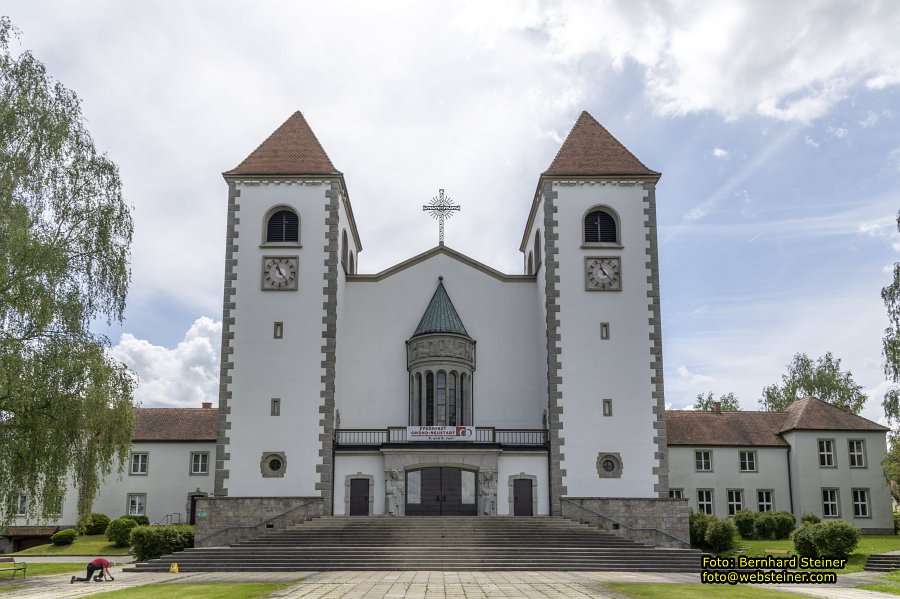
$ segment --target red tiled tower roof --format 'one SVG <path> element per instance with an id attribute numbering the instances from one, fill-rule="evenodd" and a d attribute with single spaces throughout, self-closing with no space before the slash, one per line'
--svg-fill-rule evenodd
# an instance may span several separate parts
<path id="1" fill-rule="evenodd" d="M 224 173 L 225 176 L 244 176 L 248 175 L 277 176 L 304 175 L 337 175 L 341 174 L 334 166 L 300 111 L 293 114 L 235 168 Z"/>
<path id="2" fill-rule="evenodd" d="M 550 165 L 543 175 L 548 176 L 633 176 L 658 178 L 661 174 L 648 168 L 586 111 L 583 111 Z"/>

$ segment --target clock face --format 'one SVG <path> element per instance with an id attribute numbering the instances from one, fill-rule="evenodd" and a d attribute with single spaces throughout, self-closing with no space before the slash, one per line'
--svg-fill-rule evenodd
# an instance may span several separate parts
<path id="1" fill-rule="evenodd" d="M 619 257 L 587 257 L 585 260 L 585 267 L 586 289 L 590 291 L 616 291 L 621 290 L 621 265 Z"/>
<path id="2" fill-rule="evenodd" d="M 297 257 L 263 257 L 262 290 L 296 290 L 298 286 L 297 283 L 298 261 Z"/>

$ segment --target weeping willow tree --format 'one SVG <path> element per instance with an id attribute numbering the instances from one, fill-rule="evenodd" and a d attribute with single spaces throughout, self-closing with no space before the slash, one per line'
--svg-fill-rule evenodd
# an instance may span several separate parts
<path id="1" fill-rule="evenodd" d="M 77 490 L 79 514 L 88 512 L 104 476 L 121 464 L 127 454 L 132 432 L 133 374 L 107 355 L 108 339 L 89 330 L 92 322 L 122 322 L 130 276 L 129 263 L 133 226 L 116 165 L 96 149 L 84 122 L 77 95 L 47 74 L 45 66 L 29 52 L 12 50 L 18 34 L 8 18 L 0 18 L 0 523 L 9 523 L 27 497 L 26 512 L 32 518 L 51 519 L 71 485 Z"/>

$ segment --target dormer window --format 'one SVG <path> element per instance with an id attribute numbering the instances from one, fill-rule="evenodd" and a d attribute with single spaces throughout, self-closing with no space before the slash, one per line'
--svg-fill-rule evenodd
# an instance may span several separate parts
<path id="1" fill-rule="evenodd" d="M 269 217 L 266 230 L 266 242 L 271 243 L 299 243 L 299 216 L 291 210 L 282 209 L 275 212 Z"/>
<path id="2" fill-rule="evenodd" d="M 619 243 L 618 228 L 616 218 L 608 211 L 604 209 L 592 209 L 584 218 L 584 243 Z"/>

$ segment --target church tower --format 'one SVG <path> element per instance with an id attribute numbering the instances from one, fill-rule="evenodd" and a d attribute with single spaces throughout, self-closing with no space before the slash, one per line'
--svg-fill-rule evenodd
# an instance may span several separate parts
<path id="1" fill-rule="evenodd" d="M 335 377 L 335 339 L 345 280 L 354 270 L 361 247 L 342 173 L 335 168 L 301 113 L 296 112 L 235 168 L 222 174 L 228 185 L 228 207 L 220 396 L 220 430 L 216 454 L 215 495 L 235 497 L 323 497 L 326 511 L 331 507 Z"/>
<path id="2" fill-rule="evenodd" d="M 667 476 L 656 223 L 655 186 L 661 174 L 646 167 L 587 112 L 582 113 L 552 163 L 541 176 L 520 248 L 525 258 L 526 270 L 535 274 L 545 321 L 547 352 L 547 378 L 551 513 L 559 514 L 561 497 L 650 498 L 667 496 Z"/>

